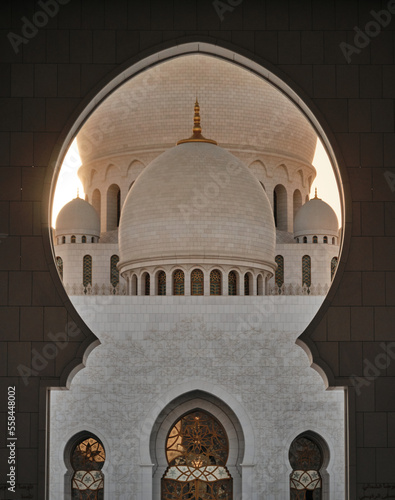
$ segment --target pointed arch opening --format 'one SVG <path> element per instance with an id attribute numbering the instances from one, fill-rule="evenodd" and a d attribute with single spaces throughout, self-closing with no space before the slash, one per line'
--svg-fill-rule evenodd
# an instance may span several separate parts
<path id="1" fill-rule="evenodd" d="M 196 269 L 192 271 L 191 276 L 191 295 L 204 295 L 204 276 L 203 271 L 200 270 L 200 269 Z"/>
<path id="2" fill-rule="evenodd" d="M 311 285 L 311 257 L 307 255 L 306 255 L 302 257 L 302 286 L 306 286 L 308 289 Z"/>
<path id="3" fill-rule="evenodd" d="M 184 271 L 180 270 L 182 269 L 178 269 L 173 272 L 173 294 L 176 295 L 184 295 L 185 293 L 185 276 Z"/>
<path id="4" fill-rule="evenodd" d="M 162 270 L 157 273 L 157 294 L 162 296 L 165 295 L 166 295 L 166 272 Z"/>
<path id="5" fill-rule="evenodd" d="M 274 214 L 275 224 L 278 230 L 284 231 L 288 231 L 288 223 L 287 204 L 288 206 L 287 197 L 287 190 L 282 184 L 278 184 L 275 188 L 273 194 L 273 210 Z"/>
<path id="6" fill-rule="evenodd" d="M 222 274 L 217 268 L 216 270 L 212 270 L 210 273 L 210 295 L 221 295 L 222 289 Z"/>
<path id="7" fill-rule="evenodd" d="M 120 189 L 118 185 L 112 184 L 107 191 L 107 223 L 106 230 L 109 231 L 115 230 L 119 226 L 120 214 L 121 210 L 120 201 Z"/>
<path id="8" fill-rule="evenodd" d="M 106 458 L 106 453 L 102 442 L 94 435 L 90 433 L 82 433 L 74 438 L 69 460 L 65 460 L 70 463 L 72 471 L 71 484 L 71 499 L 82 500 L 105 500 L 104 493 L 104 475 L 102 471 Z"/>
<path id="9" fill-rule="evenodd" d="M 99 189 L 95 189 L 93 192 L 92 197 L 92 205 L 96 211 L 99 217 L 100 220 L 101 218 L 101 193 Z"/>
<path id="10" fill-rule="evenodd" d="M 329 453 L 329 449 L 323 438 L 314 432 L 310 431 L 306 431 L 295 438 L 291 444 L 289 451 L 289 460 L 292 470 L 290 477 L 290 500 L 329 500 L 329 476 L 327 469 L 330 457 Z"/>
<path id="11" fill-rule="evenodd" d="M 194 500 L 215 500 L 220 499 L 233 500 L 233 480 L 226 466 L 229 453 L 229 443 L 227 434 L 221 423 L 211 414 L 201 409 L 197 409 L 184 415 L 173 425 L 168 434 L 166 441 L 165 449 L 168 466 L 162 478 L 161 485 L 161 500 L 177 500 L 184 498 Z"/>
<path id="12" fill-rule="evenodd" d="M 230 271 L 228 275 L 228 295 L 238 295 L 238 275 L 236 271 Z"/>
<path id="13" fill-rule="evenodd" d="M 301 207 L 302 205 L 302 196 L 301 192 L 297 189 L 296 189 L 293 194 L 293 219 L 295 219 L 296 214 Z"/>

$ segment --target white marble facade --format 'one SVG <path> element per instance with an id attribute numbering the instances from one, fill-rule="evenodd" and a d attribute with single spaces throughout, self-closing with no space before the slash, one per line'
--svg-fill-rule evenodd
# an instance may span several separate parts
<path id="1" fill-rule="evenodd" d="M 103 442 L 107 459 L 103 470 L 105 478 L 105 500 L 159 500 L 160 478 L 164 471 L 163 456 L 166 433 L 177 418 L 188 409 L 203 408 L 217 416 L 227 431 L 230 442 L 229 468 L 234 480 L 234 499 L 263 500 L 289 499 L 289 473 L 288 451 L 292 440 L 302 432 L 311 431 L 319 435 L 326 444 L 329 461 L 326 467 L 323 500 L 344 499 L 345 475 L 344 393 L 340 391 L 326 391 L 321 376 L 312 369 L 304 351 L 294 343 L 296 338 L 311 320 L 322 302 L 322 297 L 284 296 L 226 297 L 126 296 L 122 297 L 72 297 L 73 304 L 101 341 L 101 345 L 93 350 L 88 359 L 87 366 L 74 377 L 69 391 L 51 391 L 50 500 L 66 499 L 70 481 L 67 471 L 67 446 L 71 438 L 82 431 L 92 432 Z"/>
<path id="2" fill-rule="evenodd" d="M 164 450 L 167 433 L 181 415 L 198 408 L 215 415 L 227 432 L 230 447 L 227 466 L 234 483 L 233 500 L 289 500 L 291 468 L 288 457 L 291 442 L 302 433 L 314 433 L 324 451 L 322 500 L 340 500 L 345 497 L 345 413 L 343 391 L 326 391 L 322 377 L 310 367 L 306 353 L 294 343 L 317 312 L 332 281 L 331 260 L 339 254 L 340 235 L 326 222 L 327 204 L 309 199 L 311 184 L 316 175 L 312 162 L 318 136 L 298 108 L 269 83 L 253 74 L 213 57 L 188 55 L 154 66 L 129 80 L 100 105 L 83 126 L 77 138 L 83 163 L 79 173 L 88 199 L 69 202 L 80 207 L 76 219 L 63 218 L 63 227 L 57 227 L 54 254 L 63 261 L 63 282 L 75 308 L 102 343 L 89 354 L 86 367 L 71 378 L 69 391 L 52 391 L 50 406 L 50 500 L 71 499 L 70 451 L 76 436 L 89 431 L 102 441 L 107 456 L 104 466 L 104 500 L 160 500 L 160 482 L 167 465 Z M 191 134 L 194 93 L 198 82 L 201 99 L 203 134 L 220 144 L 174 144 Z M 190 295 L 189 272 L 196 267 L 204 270 L 204 296 Z M 185 270 L 185 296 L 172 295 L 172 273 L 177 267 Z M 210 265 L 222 271 L 222 296 L 210 296 Z M 218 182 L 218 173 L 230 159 L 240 166 L 243 176 L 229 175 L 229 182 Z M 302 257 L 311 257 L 311 290 L 302 290 Z M 278 254 L 284 258 L 284 288 L 273 292 Z M 111 285 L 111 256 L 119 256 L 120 283 L 115 292 Z M 194 203 L 194 196 L 201 200 L 191 224 L 177 207 Z M 88 240 L 77 226 L 84 203 L 91 223 L 84 231 L 98 240 Z M 238 295 L 227 296 L 228 271 L 238 270 Z M 294 233 L 294 217 L 302 209 L 315 216 L 302 220 L 299 244 Z M 83 257 L 91 256 L 91 286 L 83 287 Z M 166 295 L 157 295 L 157 271 L 166 271 Z M 249 297 L 244 295 L 244 274 L 248 272 L 254 277 Z M 147 272 L 151 274 L 150 296 L 144 296 L 142 279 Z M 202 205 L 201 195 L 216 190 L 210 202 Z M 262 271 L 267 285 L 257 285 Z M 325 208 L 318 214 L 314 203 Z"/>

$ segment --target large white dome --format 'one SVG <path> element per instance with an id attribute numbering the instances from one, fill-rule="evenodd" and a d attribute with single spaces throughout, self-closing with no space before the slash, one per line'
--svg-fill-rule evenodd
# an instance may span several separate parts
<path id="1" fill-rule="evenodd" d="M 332 208 L 324 201 L 316 196 L 301 207 L 296 214 L 294 222 L 294 237 L 313 235 L 317 235 L 338 236 L 338 231 L 339 229 L 337 216 Z"/>
<path id="2" fill-rule="evenodd" d="M 157 157 L 141 174 L 127 196 L 120 219 L 120 272 L 157 264 L 194 264 L 217 263 L 252 266 L 272 273 L 275 268 L 275 229 L 273 216 L 269 201 L 262 187 L 247 167 L 231 153 L 213 144 L 202 142 L 193 143 L 189 142 L 174 147 Z"/>
<path id="3" fill-rule="evenodd" d="M 55 234 L 56 236 L 71 235 L 75 235 L 79 234 L 100 237 L 100 221 L 96 210 L 86 201 L 78 197 L 68 203 L 62 208 L 57 216 Z"/>
<path id="4" fill-rule="evenodd" d="M 212 56 L 192 54 L 169 60 L 150 68 L 127 81 L 100 104 L 78 134 L 78 146 L 84 167 L 96 161 L 108 158 L 109 150 L 113 156 L 130 155 L 130 151 L 163 151 L 175 145 L 175 138 L 184 137 L 189 133 L 190 105 L 198 91 L 204 111 L 204 126 L 206 135 L 215 138 L 220 146 L 235 153 L 251 150 L 287 157 L 311 166 L 315 151 L 317 136 L 312 127 L 296 105 L 267 81 L 236 65 Z"/>

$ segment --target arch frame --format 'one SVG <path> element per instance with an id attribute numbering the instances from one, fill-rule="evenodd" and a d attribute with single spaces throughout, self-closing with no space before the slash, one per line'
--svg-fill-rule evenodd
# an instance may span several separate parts
<path id="1" fill-rule="evenodd" d="M 340 245 L 339 271 L 336 275 L 329 292 L 315 317 L 296 342 L 310 352 L 317 363 L 321 365 L 332 385 L 344 385 L 342 380 L 337 384 L 331 368 L 321 359 L 317 348 L 310 338 L 311 334 L 322 319 L 341 281 L 350 245 L 352 215 L 350 189 L 344 160 L 339 146 L 324 116 L 314 103 L 311 97 L 281 70 L 259 56 L 226 41 L 220 41 L 209 36 L 194 35 L 182 37 L 176 40 L 160 44 L 143 53 L 132 58 L 111 72 L 98 84 L 91 91 L 70 116 L 52 152 L 44 190 L 44 199 L 48 199 L 48 204 L 43 203 L 43 231 L 46 235 L 46 252 L 48 264 L 52 259 L 51 275 L 66 304 L 77 314 L 71 306 L 54 265 L 54 247 L 50 233 L 50 224 L 55 185 L 64 158 L 73 139 L 96 108 L 109 95 L 129 79 L 141 73 L 150 66 L 164 62 L 173 58 L 195 53 L 203 54 L 219 58 L 237 65 L 264 79 L 275 87 L 298 107 L 318 134 L 329 157 L 337 183 L 341 203 L 343 235 Z M 343 160 L 338 164 L 336 158 Z M 92 334 L 84 325 L 87 333 Z M 344 172 L 340 177 L 340 170 Z"/>
<path id="2" fill-rule="evenodd" d="M 86 358 L 93 348 L 101 343 L 78 314 L 70 301 L 58 275 L 54 259 L 55 252 L 50 233 L 50 221 L 54 191 L 60 168 L 68 148 L 76 134 L 95 109 L 107 96 L 128 79 L 142 72 L 150 66 L 167 60 L 171 58 L 193 53 L 201 53 L 211 55 L 239 65 L 265 79 L 275 86 L 302 110 L 321 138 L 331 160 L 340 193 L 344 233 L 339 254 L 338 269 L 326 299 L 310 324 L 296 342 L 305 349 L 314 368 L 318 370 L 327 385 L 339 386 L 339 384 L 348 385 L 345 377 L 336 379 L 329 365 L 321 359 L 318 350 L 310 336 L 324 316 L 339 286 L 344 270 L 350 245 L 352 216 L 350 190 L 342 154 L 335 137 L 323 114 L 314 103 L 312 98 L 294 83 L 290 77 L 262 58 L 238 46 L 207 36 L 193 35 L 164 42 L 130 59 L 110 73 L 92 89 L 70 116 L 54 147 L 48 167 L 43 196 L 44 201 L 42 211 L 42 229 L 46 258 L 52 280 L 64 306 L 80 328 L 85 338 L 82 342 L 78 351 L 80 358 L 73 358 L 64 368 L 59 378 L 43 383 L 54 388 L 69 385 L 75 373 L 82 367 L 81 360 Z M 342 160 L 339 167 L 335 159 L 335 149 L 337 158 Z M 339 169 L 344 173 L 341 180 Z"/>
<path id="3" fill-rule="evenodd" d="M 254 499 L 252 488 L 252 473 L 255 462 L 255 435 L 250 418 L 241 403 L 219 384 L 196 378 L 194 380 L 181 383 L 173 387 L 163 394 L 161 399 L 151 406 L 140 430 L 140 479 L 139 500 L 145 500 L 149 499 L 160 500 L 160 480 L 167 466 L 164 450 L 166 437 L 170 428 L 179 417 L 195 409 L 201 409 L 212 414 L 220 421 L 228 435 L 230 449 L 227 466 L 234 480 L 234 497 L 242 492 L 248 498 Z M 238 453 L 241 445 L 243 449 L 242 454 Z M 156 461 L 159 454 L 161 462 Z M 162 442 L 163 454 L 160 449 Z"/>
<path id="4" fill-rule="evenodd" d="M 283 491 L 284 489 L 284 498 L 290 498 L 290 476 L 293 470 L 289 461 L 289 452 L 292 442 L 298 438 L 305 437 L 315 442 L 320 446 L 323 456 L 323 462 L 319 471 L 322 479 L 322 500 L 338 500 L 335 496 L 335 479 L 333 471 L 336 461 L 336 457 L 334 451 L 335 447 L 331 438 L 323 429 L 319 429 L 313 426 L 304 427 L 300 427 L 293 429 L 284 437 L 283 446 L 283 463 L 286 464 L 284 478 Z"/>
<path id="5" fill-rule="evenodd" d="M 111 482 L 112 450 L 109 442 L 105 436 L 97 429 L 89 425 L 84 425 L 84 428 L 80 430 L 74 430 L 67 433 L 59 444 L 59 463 L 64 464 L 65 469 L 63 477 L 64 479 L 63 495 L 64 500 L 71 500 L 71 482 L 74 471 L 70 459 L 72 450 L 76 443 L 85 437 L 91 437 L 98 438 L 103 445 L 106 456 L 104 464 L 101 470 L 104 478 L 104 500 L 108 500 L 110 494 L 109 492 L 113 490 Z"/>

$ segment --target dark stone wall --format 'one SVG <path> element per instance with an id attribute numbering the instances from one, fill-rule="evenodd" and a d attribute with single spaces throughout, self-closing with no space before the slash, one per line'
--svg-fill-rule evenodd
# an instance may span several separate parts
<path id="1" fill-rule="evenodd" d="M 48 229 L 48 206 L 55 159 L 67 130 L 90 99 L 124 67 L 155 51 L 187 41 L 206 41 L 232 49 L 269 68 L 297 92 L 313 110 L 330 139 L 339 163 L 346 196 L 346 215 L 344 249 L 335 282 L 319 314 L 300 339 L 310 349 L 316 368 L 324 372 L 331 387 L 347 386 L 349 499 L 395 497 L 395 148 L 394 119 L 395 76 L 394 55 L 395 2 L 310 0 L 140 0 L 41 0 L 2 0 L 0 7 L 0 337 L 0 499 L 45 499 L 46 448 L 48 387 L 65 387 L 68 375 L 82 364 L 84 355 L 95 343 L 95 337 L 74 311 L 62 287 L 53 262 Z M 7 440 L 7 388 L 15 386 L 16 403 L 17 471 L 15 495 L 6 484 L 12 439 Z M 59 342 L 54 350 L 54 335 Z M 42 14 L 44 7 L 52 14 Z"/>

